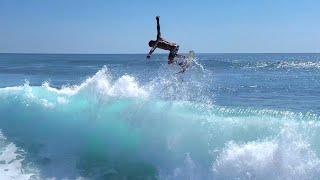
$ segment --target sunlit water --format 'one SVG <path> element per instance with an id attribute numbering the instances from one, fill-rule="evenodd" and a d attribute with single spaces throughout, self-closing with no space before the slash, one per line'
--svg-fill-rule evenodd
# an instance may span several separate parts
<path id="1" fill-rule="evenodd" d="M 320 54 L 198 54 L 196 61 L 185 73 L 175 74 L 182 69 L 166 64 L 166 55 L 155 55 L 152 60 L 146 60 L 144 55 L 94 55 L 0 54 L 0 175 L 0 179 L 90 179 L 215 179 L 319 179 L 320 175 Z"/>

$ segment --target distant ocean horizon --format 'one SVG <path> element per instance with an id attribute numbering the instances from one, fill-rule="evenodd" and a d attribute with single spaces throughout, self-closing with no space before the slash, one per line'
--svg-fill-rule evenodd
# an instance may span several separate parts
<path id="1" fill-rule="evenodd" d="M 41 54 L 39 55 L 43 54 L 62 55 L 137 55 L 148 54 L 148 51 L 144 52 L 130 53 L 78 53 L 74 53 L 70 52 L 66 53 L 62 53 L 38 52 L 0 52 L 0 54 Z M 320 54 L 320 52 L 196 52 L 196 54 Z M 164 54 L 164 55 L 169 53 L 167 52 L 155 52 L 152 54 Z M 178 53 L 188 53 L 188 51 L 182 51 Z"/>
<path id="2" fill-rule="evenodd" d="M 36 53 L 0 53 L 0 179 L 99 179 L 167 179 L 171 180 L 190 179 L 266 179 L 319 179 L 320 172 L 320 53 L 196 53 L 194 64 L 187 69 L 185 73 L 176 73 L 182 70 L 179 66 L 167 64 L 167 53 L 154 54 L 150 60 L 146 59 L 146 53 L 116 54 L 66 54 Z"/>

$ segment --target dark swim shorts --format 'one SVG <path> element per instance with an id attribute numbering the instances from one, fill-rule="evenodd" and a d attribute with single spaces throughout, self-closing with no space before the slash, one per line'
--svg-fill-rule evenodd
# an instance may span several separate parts
<path id="1" fill-rule="evenodd" d="M 176 44 L 176 48 L 172 50 L 170 50 L 169 57 L 168 59 L 172 61 L 174 59 L 178 52 L 179 48 L 178 44 L 177 46 Z"/>

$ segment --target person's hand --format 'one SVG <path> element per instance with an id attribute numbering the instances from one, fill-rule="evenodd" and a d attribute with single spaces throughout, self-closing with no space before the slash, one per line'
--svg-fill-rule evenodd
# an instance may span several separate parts
<path id="1" fill-rule="evenodd" d="M 149 58 L 151 57 L 148 53 L 147 58 L 147 59 L 151 59 Z"/>
<path id="2" fill-rule="evenodd" d="M 156 16 L 156 19 L 159 20 L 160 16 Z"/>

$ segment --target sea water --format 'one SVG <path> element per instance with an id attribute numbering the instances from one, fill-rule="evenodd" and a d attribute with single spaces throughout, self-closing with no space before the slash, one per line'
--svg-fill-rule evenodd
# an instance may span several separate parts
<path id="1" fill-rule="evenodd" d="M 0 54 L 0 179 L 33 179 L 82 179 L 163 179 L 167 180 L 184 179 L 196 180 L 217 179 L 283 179 L 287 180 L 320 179 L 320 54 L 198 54 L 194 64 L 183 73 L 177 74 L 181 69 L 174 65 L 167 65 L 166 54 L 153 55 L 152 60 L 147 60 L 143 54 L 110 55 L 44 54 Z"/>

